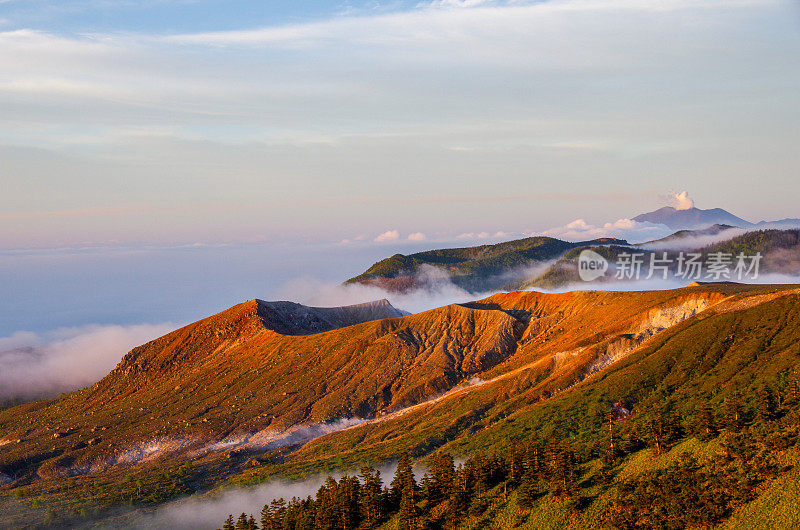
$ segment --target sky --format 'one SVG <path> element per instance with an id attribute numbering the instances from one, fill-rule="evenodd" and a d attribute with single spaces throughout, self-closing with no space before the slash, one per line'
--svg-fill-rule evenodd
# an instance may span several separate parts
<path id="1" fill-rule="evenodd" d="M 447 240 L 462 234 L 538 232 L 565 225 L 580 218 L 596 226 L 662 206 L 666 191 L 689 189 L 700 207 L 724 207 L 753 220 L 798 216 L 798 89 L 800 85 L 800 10 L 798 3 L 773 0 L 610 0 L 379 2 L 282 2 L 182 0 L 0 0 L 0 232 L 0 249 L 90 246 L 368 240 L 397 229 L 401 239 Z"/>
<path id="2" fill-rule="evenodd" d="M 669 192 L 687 190 L 699 208 L 723 207 L 751 221 L 799 216 L 800 170 L 800 5 L 780 0 L 614 0 L 357 2 L 213 0 L 0 0 L 0 335 L 25 330 L 39 333 L 65 326 L 187 322 L 249 298 L 287 296 L 285 284 L 302 277 L 338 283 L 384 256 L 447 245 L 468 245 L 541 233 L 573 239 L 609 235 L 645 240 L 660 228 L 631 224 L 629 217 L 675 202 Z"/>

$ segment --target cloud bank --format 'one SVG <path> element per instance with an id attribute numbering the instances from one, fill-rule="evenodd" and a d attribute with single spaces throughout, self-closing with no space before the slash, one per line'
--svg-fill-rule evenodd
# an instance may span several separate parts
<path id="1" fill-rule="evenodd" d="M 127 326 L 107 325 L 92 325 L 75 328 L 64 328 L 43 334 L 21 331 L 0 339 L 0 402 L 21 401 L 56 395 L 90 385 L 104 377 L 129 350 L 175 329 L 176 325 L 172 323 L 162 323 Z"/>
<path id="2" fill-rule="evenodd" d="M 675 231 L 664 225 L 646 222 L 639 222 L 628 219 L 620 219 L 614 222 L 608 222 L 601 225 L 594 225 L 587 222 L 583 219 L 578 219 L 564 226 L 544 231 L 543 235 L 574 241 L 590 240 L 600 238 L 613 238 L 626 240 L 630 243 L 635 243 L 649 241 L 665 237 L 675 232 Z"/>

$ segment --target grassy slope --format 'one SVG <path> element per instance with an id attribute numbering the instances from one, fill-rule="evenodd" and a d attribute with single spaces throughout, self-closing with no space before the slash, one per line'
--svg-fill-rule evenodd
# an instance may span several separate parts
<path id="1" fill-rule="evenodd" d="M 671 406 L 690 418 L 698 399 L 723 400 L 732 382 L 746 389 L 778 380 L 781 374 L 796 368 L 800 354 L 800 321 L 797 296 L 788 296 L 747 309 L 746 304 L 727 306 L 730 312 L 706 312 L 651 339 L 644 348 L 576 386 L 549 399 L 541 399 L 550 379 L 538 377 L 556 368 L 543 352 L 559 350 L 565 329 L 580 332 L 570 340 L 588 341 L 602 329 L 606 335 L 633 315 L 675 298 L 676 292 L 643 293 L 568 293 L 551 297 L 527 293 L 495 296 L 484 303 L 497 305 L 501 314 L 522 305 L 552 326 L 542 329 L 519 349 L 520 364 L 545 359 L 545 369 L 536 366 L 462 394 L 455 399 L 425 404 L 418 410 L 395 419 L 322 437 L 287 455 L 278 450 L 252 467 L 218 454 L 197 461 L 193 469 L 178 472 L 182 459 L 159 460 L 158 473 L 147 467 L 124 468 L 103 474 L 75 477 L 73 481 L 38 481 L 20 501 L 6 493 L 0 505 L 16 506 L 26 518 L 34 511 L 43 516 L 43 508 L 32 509 L 32 500 L 41 499 L 46 506 L 62 510 L 97 509 L 135 498 L 136 503 L 157 502 L 162 494 L 185 492 L 227 480 L 240 484 L 256 482 L 279 475 L 298 477 L 325 470 L 357 468 L 361 463 L 378 463 L 408 449 L 420 458 L 441 447 L 461 456 L 480 450 L 503 450 L 515 441 L 532 435 L 546 436 L 553 428 L 571 436 L 578 444 L 590 445 L 596 439 L 608 400 L 624 398 L 635 406 L 643 420 L 654 407 Z M 716 286 L 682 290 L 679 296 L 712 290 L 721 296 L 746 296 L 778 290 L 770 287 Z M 15 417 L 37 410 L 56 412 L 62 399 L 13 409 Z M 605 322 L 606 328 L 592 327 Z M 229 392 L 240 392 L 234 385 Z M 63 443 L 52 439 L 47 444 Z"/>
<path id="2" fill-rule="evenodd" d="M 545 495 L 530 509 L 521 508 L 517 502 L 517 494 L 511 494 L 506 502 L 496 499 L 490 509 L 483 516 L 470 518 L 460 526 L 460 530 L 497 529 L 539 529 L 580 530 L 603 527 L 604 515 L 616 493 L 616 486 L 603 490 L 597 487 L 586 488 L 581 492 L 592 500 L 581 510 L 575 510 L 572 504 L 555 499 L 549 495 Z M 782 454 L 782 462 L 795 467 L 791 471 L 769 483 L 757 499 L 736 510 L 731 517 L 719 527 L 725 529 L 788 528 L 800 522 L 800 454 L 794 449 Z M 663 469 L 687 453 L 701 460 L 716 452 L 719 446 L 719 439 L 706 443 L 690 438 L 658 457 L 650 449 L 644 449 L 625 458 L 615 469 L 618 478 L 633 478 L 645 472 Z M 591 478 L 591 468 L 600 465 L 596 460 L 585 465 Z"/>
<path id="3" fill-rule="evenodd" d="M 467 455 L 479 451 L 503 451 L 512 444 L 529 436 L 545 437 L 554 429 L 571 435 L 573 441 L 588 447 L 602 437 L 601 428 L 603 405 L 612 399 L 624 398 L 640 412 L 630 423 L 643 422 L 654 409 L 667 406 L 679 411 L 688 423 L 699 401 L 708 398 L 719 404 L 734 385 L 743 390 L 748 397 L 765 381 L 777 386 L 781 373 L 796 373 L 800 365 L 800 297 L 790 296 L 747 309 L 714 314 L 681 324 L 603 374 L 587 380 L 573 390 L 533 406 L 526 404 L 526 395 L 504 400 L 478 416 L 478 421 L 441 447 L 456 454 Z M 523 516 L 512 500 L 505 506 L 496 506 L 484 520 L 477 520 L 468 528 L 511 527 L 524 521 L 527 528 L 585 528 L 592 525 L 604 510 L 614 490 L 594 491 L 589 488 L 584 494 L 594 498 L 589 506 L 577 515 L 570 506 L 552 502 L 546 498 L 529 514 Z M 714 453 L 718 442 L 703 443 L 691 438 L 659 457 L 646 450 L 627 457 L 618 470 L 620 478 L 628 478 L 648 470 L 663 468 L 685 451 L 704 459 Z M 795 494 L 796 475 L 790 474 L 771 484 L 765 493 L 766 497 L 743 510 L 757 510 L 764 499 L 780 499 L 783 504 L 760 514 L 764 521 L 796 516 L 796 508 L 789 506 Z M 438 421 L 440 416 L 430 412 L 413 427 L 417 430 L 424 428 L 421 423 Z M 327 448 L 313 456 L 324 460 L 324 453 L 335 450 L 336 444 L 333 438 L 326 441 Z M 800 462 L 795 451 L 789 451 L 784 458 L 795 465 Z M 475 407 L 482 400 L 476 392 L 466 407 Z M 731 524 L 740 519 L 746 521 L 746 512 L 731 519 Z M 754 403 L 745 400 L 746 407 L 752 410 Z M 348 463 L 347 456 L 339 455 L 343 462 Z"/>

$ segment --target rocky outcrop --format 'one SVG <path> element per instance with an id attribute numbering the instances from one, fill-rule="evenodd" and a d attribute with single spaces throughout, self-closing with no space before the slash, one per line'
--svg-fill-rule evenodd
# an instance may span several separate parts
<path id="1" fill-rule="evenodd" d="M 278 301 L 272 302 L 257 300 L 258 314 L 267 329 L 286 335 L 306 335 L 323 332 L 375 320 L 401 317 L 409 314 L 395 308 L 385 299 L 376 301 L 352 305 L 336 307 L 312 307 L 286 301 Z"/>

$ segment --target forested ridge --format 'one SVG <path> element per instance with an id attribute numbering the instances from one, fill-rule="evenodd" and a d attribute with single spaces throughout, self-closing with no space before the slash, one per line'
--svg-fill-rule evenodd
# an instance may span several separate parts
<path id="1" fill-rule="evenodd" d="M 800 385 L 797 378 L 784 373 L 776 382 L 778 388 L 765 384 L 753 395 L 744 396 L 736 390 L 716 405 L 703 400 L 690 417 L 665 409 L 638 416 L 620 416 L 620 403 L 609 404 L 607 420 L 590 443 L 579 443 L 554 432 L 546 438 L 533 437 L 516 443 L 505 453 L 476 454 L 457 464 L 448 452 L 437 452 L 414 471 L 408 454 L 400 455 L 394 476 L 386 483 L 374 467 L 364 467 L 358 474 L 327 478 L 314 497 L 270 500 L 259 514 L 228 515 L 221 530 L 257 529 L 284 530 L 317 529 L 337 530 L 378 528 L 419 529 L 452 529 L 466 527 L 482 518 L 492 506 L 514 502 L 518 508 L 515 526 L 524 526 L 540 500 L 546 498 L 579 515 L 600 494 L 608 497 L 598 526 L 612 528 L 662 528 L 711 527 L 724 521 L 733 511 L 756 498 L 762 486 L 793 468 L 779 462 L 778 454 L 795 448 L 800 437 Z M 719 448 L 711 457 L 699 458 L 687 451 L 662 468 L 627 477 L 619 477 L 625 461 L 636 456 L 654 458 L 691 439 Z"/>

